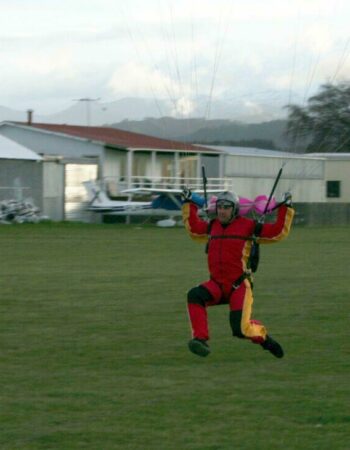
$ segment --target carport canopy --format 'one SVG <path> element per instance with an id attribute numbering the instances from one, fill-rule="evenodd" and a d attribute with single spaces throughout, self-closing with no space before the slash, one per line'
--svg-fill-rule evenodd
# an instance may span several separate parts
<path id="1" fill-rule="evenodd" d="M 9 159 L 30 160 L 37 161 L 42 160 L 42 157 L 36 153 L 26 147 L 19 144 L 12 140 L 0 135 L 0 159 Z"/>

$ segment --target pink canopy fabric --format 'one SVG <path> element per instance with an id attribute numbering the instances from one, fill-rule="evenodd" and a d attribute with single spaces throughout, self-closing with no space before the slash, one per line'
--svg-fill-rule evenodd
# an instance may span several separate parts
<path id="1" fill-rule="evenodd" d="M 239 203 L 240 207 L 239 212 L 241 216 L 247 215 L 249 212 L 254 211 L 260 215 L 264 214 L 267 202 L 268 202 L 268 197 L 265 195 L 258 195 L 254 200 L 242 197 L 239 197 Z M 208 206 L 208 210 L 209 214 L 215 214 L 216 210 L 216 203 L 217 197 L 213 195 L 210 199 Z M 276 207 L 276 201 L 274 197 L 270 201 L 267 211 L 268 214 Z"/>

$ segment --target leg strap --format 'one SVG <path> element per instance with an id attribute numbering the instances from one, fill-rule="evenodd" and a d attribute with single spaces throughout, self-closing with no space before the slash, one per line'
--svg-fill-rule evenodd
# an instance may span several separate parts
<path id="1" fill-rule="evenodd" d="M 247 279 L 250 281 L 250 282 L 252 286 L 251 271 L 249 270 L 245 270 L 232 284 L 232 291 L 230 292 L 234 291 L 239 288 L 239 287 L 244 280 Z"/>

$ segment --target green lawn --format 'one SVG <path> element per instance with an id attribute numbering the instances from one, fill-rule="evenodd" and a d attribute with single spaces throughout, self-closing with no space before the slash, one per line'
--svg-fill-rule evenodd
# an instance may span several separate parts
<path id="1" fill-rule="evenodd" d="M 58 449 L 110 450 L 114 449 L 161 450 L 245 450 L 304 449 L 345 450 L 350 448 L 349 343 L 349 315 L 350 307 L 349 268 L 350 228 L 294 228 L 289 239 L 276 245 L 262 247 L 261 265 L 255 281 L 255 318 L 262 320 L 272 335 L 284 345 L 285 359 L 278 360 L 258 346 L 231 337 L 226 306 L 209 309 L 212 354 L 207 358 L 198 358 L 186 349 L 190 333 L 186 309 L 186 291 L 208 277 L 203 246 L 190 240 L 183 228 L 171 229 L 117 225 L 40 224 L 0 226 L 1 272 L 0 321 L 1 358 L 0 377 L 0 450 Z"/>

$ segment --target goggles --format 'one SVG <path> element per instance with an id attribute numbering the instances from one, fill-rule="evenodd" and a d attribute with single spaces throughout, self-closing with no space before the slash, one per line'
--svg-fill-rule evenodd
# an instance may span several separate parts
<path id="1" fill-rule="evenodd" d="M 218 207 L 216 208 L 227 209 L 232 208 L 234 207 L 233 203 L 226 201 L 218 201 L 216 206 Z"/>

